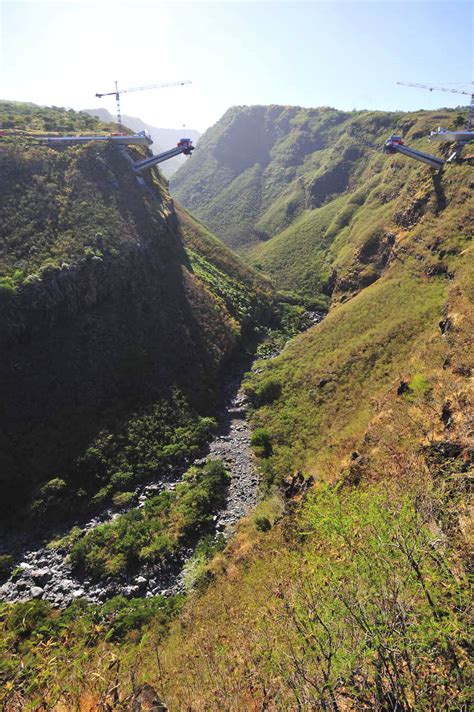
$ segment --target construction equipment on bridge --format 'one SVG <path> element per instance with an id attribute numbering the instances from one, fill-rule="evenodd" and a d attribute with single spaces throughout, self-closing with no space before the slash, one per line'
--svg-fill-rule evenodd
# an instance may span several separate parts
<path id="1" fill-rule="evenodd" d="M 389 154 L 400 153 L 408 157 L 418 161 L 424 163 L 437 170 L 440 170 L 444 165 L 444 160 L 432 155 L 405 146 L 403 139 L 393 134 L 385 143 L 384 147 L 384 151 Z"/>
<path id="2" fill-rule="evenodd" d="M 120 94 L 161 88 L 186 85 L 192 82 L 189 80 L 178 81 L 161 83 L 148 85 L 126 89 L 123 90 L 118 88 L 118 82 L 115 80 L 115 91 L 103 93 L 96 93 L 96 98 L 101 98 L 105 96 L 115 96 L 117 113 L 117 122 L 120 128 L 122 126 L 122 122 L 120 100 Z"/>
<path id="3" fill-rule="evenodd" d="M 474 139 L 474 131 L 452 131 L 445 129 L 441 127 L 438 127 L 437 131 L 430 132 L 429 139 L 435 141 L 454 142 L 462 143 L 463 145 Z"/>
<path id="4" fill-rule="evenodd" d="M 469 141 L 474 140 L 474 131 L 472 131 L 472 125 L 474 113 L 474 91 L 467 91 L 460 89 L 451 88 L 434 85 L 434 86 L 417 83 L 412 83 L 396 82 L 399 85 L 425 89 L 431 91 L 439 91 L 463 95 L 470 96 L 470 101 L 465 130 L 461 131 L 453 131 L 438 127 L 438 130 L 430 133 L 430 140 L 450 142 L 454 142 L 458 145 L 447 160 L 448 163 L 459 158 L 463 148 Z"/>
<path id="5" fill-rule="evenodd" d="M 195 147 L 192 144 L 192 140 L 188 138 L 181 138 L 176 147 L 157 155 L 139 162 L 132 164 L 135 172 L 141 172 L 151 167 L 167 160 L 181 154 L 190 156 Z"/>

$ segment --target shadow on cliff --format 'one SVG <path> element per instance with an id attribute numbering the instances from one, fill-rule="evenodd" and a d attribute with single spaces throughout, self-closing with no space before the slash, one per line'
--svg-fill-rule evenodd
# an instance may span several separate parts
<path id="1" fill-rule="evenodd" d="M 181 388 L 193 405 L 203 411 L 211 409 L 219 367 L 232 351 L 236 338 L 225 318 L 218 313 L 212 297 L 192 275 L 172 205 L 160 196 L 140 189 L 133 175 L 112 161 L 116 183 L 113 187 L 99 176 L 96 184 L 104 199 L 114 201 L 123 219 L 133 224 L 139 243 L 129 245 L 116 257 L 107 256 L 46 274 L 40 283 L 29 285 L 17 295 L 6 298 L 0 304 L 0 336 L 3 347 L 0 356 L 0 384 L 3 392 L 0 407 L 0 491 L 5 513 L 12 514 L 20 508 L 40 483 L 56 477 L 67 479 L 75 461 L 91 443 L 98 431 L 125 419 L 135 410 L 166 396 L 174 385 Z"/>

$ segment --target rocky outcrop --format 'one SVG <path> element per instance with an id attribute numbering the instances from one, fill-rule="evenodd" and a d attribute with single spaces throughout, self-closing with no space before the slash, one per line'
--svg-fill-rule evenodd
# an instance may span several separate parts
<path id="1" fill-rule="evenodd" d="M 168 708 L 160 699 L 153 688 L 148 684 L 144 684 L 134 693 L 132 698 L 128 707 L 128 712 L 168 712 Z"/>

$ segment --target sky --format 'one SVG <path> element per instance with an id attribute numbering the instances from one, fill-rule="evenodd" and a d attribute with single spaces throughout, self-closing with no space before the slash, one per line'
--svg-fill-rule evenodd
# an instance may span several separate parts
<path id="1" fill-rule="evenodd" d="M 152 83 L 191 80 L 191 85 L 122 94 L 122 112 L 159 127 L 192 128 L 202 131 L 217 121 L 230 106 L 245 104 L 278 104 L 308 106 L 331 106 L 343 110 L 362 109 L 401 110 L 467 105 L 469 97 L 398 86 L 397 81 L 433 84 L 459 89 L 470 89 L 474 67 L 473 44 L 473 3 L 454 0 L 450 2 L 337 2 L 253 2 L 179 2 L 103 0 L 99 2 L 29 2 L 0 0 L 0 98 L 82 109 L 104 107 L 115 113 L 114 97 L 96 98 L 94 93 L 112 91 L 115 79 L 123 89 Z"/>

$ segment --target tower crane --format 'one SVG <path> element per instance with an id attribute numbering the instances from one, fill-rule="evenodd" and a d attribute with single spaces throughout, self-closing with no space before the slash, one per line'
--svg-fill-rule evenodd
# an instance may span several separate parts
<path id="1" fill-rule="evenodd" d="M 117 112 L 117 122 L 120 128 L 122 127 L 122 122 L 120 102 L 120 94 L 139 91 L 176 86 L 180 86 L 193 83 L 189 80 L 183 80 L 181 81 L 167 82 L 147 85 L 125 89 L 121 89 L 119 90 L 117 81 L 115 81 L 115 91 L 103 93 L 96 93 L 95 96 L 99 98 L 106 96 L 115 96 Z"/>
<path id="2" fill-rule="evenodd" d="M 472 127 L 472 121 L 474 113 L 474 87 L 471 92 L 459 89 L 449 88 L 438 86 L 437 85 L 433 86 L 417 83 L 411 83 L 397 82 L 398 85 L 408 86 L 418 88 L 426 89 L 430 91 L 440 91 L 470 96 L 470 106 L 468 111 L 468 115 L 466 127 L 466 131 L 470 131 Z"/>

